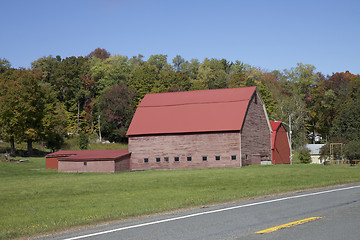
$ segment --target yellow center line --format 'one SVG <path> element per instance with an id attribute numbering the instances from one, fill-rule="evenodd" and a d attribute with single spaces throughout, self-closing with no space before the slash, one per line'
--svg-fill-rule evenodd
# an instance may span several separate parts
<path id="1" fill-rule="evenodd" d="M 323 218 L 324 217 L 313 217 L 309 218 L 285 224 L 270 228 L 261 231 L 255 232 L 261 234 L 273 232 L 283 228 L 286 228 L 297 225 L 312 221 Z"/>

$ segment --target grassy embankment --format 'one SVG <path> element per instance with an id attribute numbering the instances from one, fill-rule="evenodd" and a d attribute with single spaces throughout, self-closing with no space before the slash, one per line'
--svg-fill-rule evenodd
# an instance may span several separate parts
<path id="1" fill-rule="evenodd" d="M 91 142 L 88 146 L 89 151 L 90 150 L 94 150 L 113 149 L 127 149 L 127 144 L 121 143 L 106 143 L 108 144 L 96 143 L 95 141 L 91 141 Z M 80 150 L 78 137 L 72 137 L 74 138 L 67 139 L 64 145 L 61 150 Z M 34 154 L 34 156 L 43 156 L 51 152 L 51 150 L 46 148 L 35 141 L 33 144 Z M 26 156 L 27 154 L 27 144 L 25 143 L 18 143 L 20 144 L 15 144 L 16 151 L 16 155 L 19 156 Z M 0 142 L 0 154 L 5 153 L 10 153 L 10 144 L 5 142 Z"/>
<path id="2" fill-rule="evenodd" d="M 343 166 L 304 165 L 252 166 L 242 168 L 159 171 L 130 172 L 111 174 L 89 173 L 59 173 L 55 170 L 45 170 L 45 158 L 31 158 L 29 163 L 0 162 L 0 239 L 11 238 L 67 228 L 73 226 L 124 218 L 183 208 L 230 201 L 257 196 L 323 186 L 353 182 L 360 182 L 360 167 Z"/>

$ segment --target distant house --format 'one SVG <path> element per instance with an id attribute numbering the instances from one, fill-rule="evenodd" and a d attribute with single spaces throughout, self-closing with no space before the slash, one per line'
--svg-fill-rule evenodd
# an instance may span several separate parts
<path id="1" fill-rule="evenodd" d="M 291 163 L 290 154 L 290 145 L 287 133 L 285 128 L 282 122 L 280 121 L 272 121 L 270 122 L 272 129 L 271 141 L 272 157 L 272 164 L 289 164 Z"/>
<path id="2" fill-rule="evenodd" d="M 320 151 L 321 147 L 325 145 L 326 144 L 306 144 L 306 146 L 304 146 L 310 150 L 311 159 L 311 163 L 323 164 L 321 163 L 323 163 L 321 159 L 320 158 Z"/>
<path id="3" fill-rule="evenodd" d="M 121 149 L 123 150 L 93 150 L 71 151 L 60 151 L 56 152 L 46 155 L 46 169 L 58 169 L 59 172 L 104 172 L 106 173 L 122 171 L 130 171 L 130 154 L 127 150 Z"/>
<path id="4" fill-rule="evenodd" d="M 264 104 L 255 87 L 242 88 L 207 90 L 152 94 L 147 94 L 137 108 L 127 133 L 129 140 L 129 150 L 131 154 L 131 170 L 164 169 L 201 168 L 218 167 L 239 167 L 252 164 L 259 164 L 271 161 L 271 129 Z"/>

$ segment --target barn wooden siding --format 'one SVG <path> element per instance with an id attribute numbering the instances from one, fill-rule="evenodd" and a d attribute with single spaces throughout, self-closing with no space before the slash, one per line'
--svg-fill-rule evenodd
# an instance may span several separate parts
<path id="1" fill-rule="evenodd" d="M 240 156 L 240 132 L 217 132 L 215 133 L 202 133 L 180 134 L 169 134 L 129 137 L 129 148 L 132 152 L 131 157 L 132 170 L 167 169 L 203 168 L 226 167 L 241 167 Z M 179 161 L 175 161 L 175 157 L 179 157 Z M 191 157 L 191 161 L 188 161 L 188 157 Z M 220 157 L 220 160 L 216 160 L 216 157 Z M 206 156 L 206 161 L 202 158 Z M 160 161 L 156 160 L 160 157 Z M 148 162 L 144 162 L 146 158 Z"/>
<path id="2" fill-rule="evenodd" d="M 242 130 L 241 135 L 241 157 L 243 166 L 250 165 L 254 165 L 261 164 L 261 162 L 271 162 L 271 133 L 264 106 L 262 102 L 256 94 L 255 94 L 250 102 Z"/>

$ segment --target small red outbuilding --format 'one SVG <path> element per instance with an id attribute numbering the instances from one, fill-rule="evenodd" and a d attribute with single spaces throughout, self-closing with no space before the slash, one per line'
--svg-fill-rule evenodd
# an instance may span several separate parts
<path id="1" fill-rule="evenodd" d="M 91 150 L 69 151 L 60 151 L 49 154 L 46 157 L 46 169 L 58 169 L 59 172 L 106 172 L 108 173 L 112 172 L 125 171 L 130 171 L 130 152 L 126 149 L 119 150 Z"/>
<path id="2" fill-rule="evenodd" d="M 272 164 L 289 164 L 291 163 L 290 154 L 290 146 L 288 136 L 285 128 L 281 121 L 271 121 L 270 123 L 273 131 L 271 136 L 272 156 Z"/>

